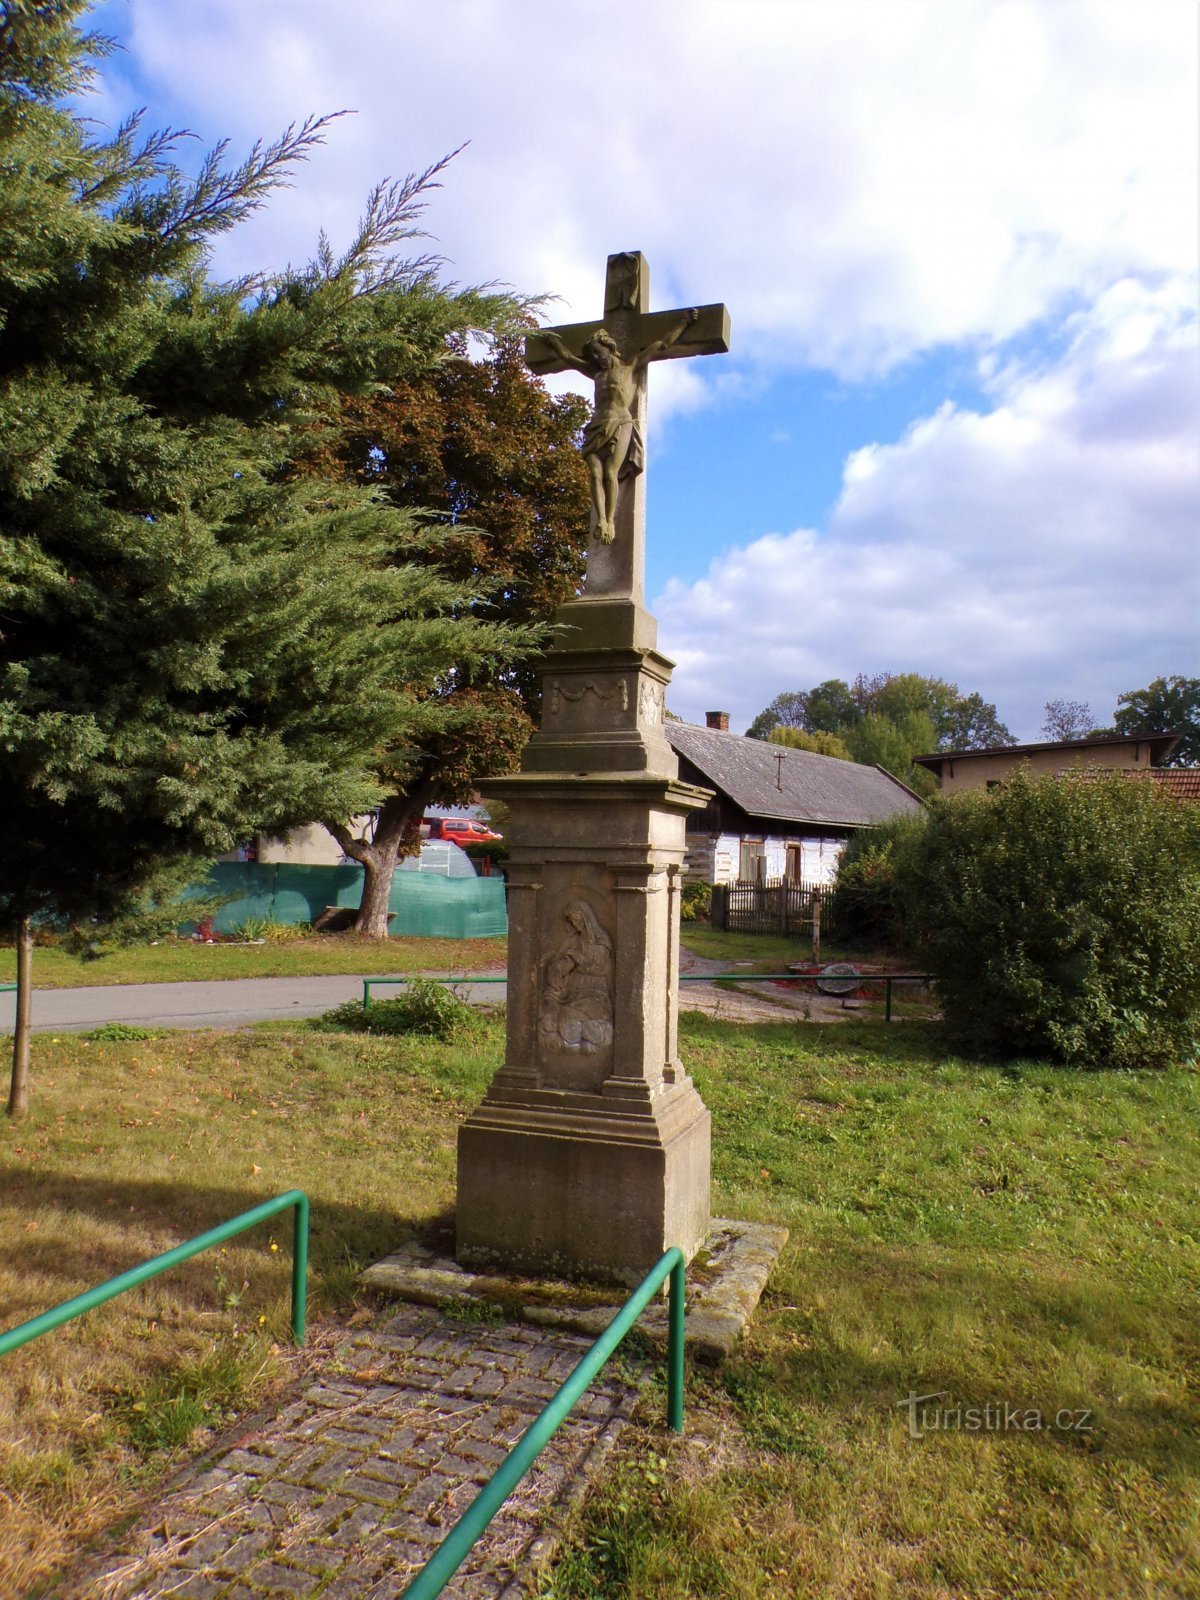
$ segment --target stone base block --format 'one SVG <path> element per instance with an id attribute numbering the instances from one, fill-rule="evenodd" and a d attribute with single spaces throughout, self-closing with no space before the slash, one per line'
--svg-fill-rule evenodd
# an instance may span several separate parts
<path id="1" fill-rule="evenodd" d="M 362 1285 L 384 1296 L 471 1314 L 484 1307 L 499 1312 L 507 1319 L 567 1330 L 597 1339 L 620 1311 L 622 1301 L 609 1289 L 513 1275 L 490 1275 L 471 1272 L 432 1248 L 411 1239 L 390 1255 L 361 1274 Z M 788 1230 L 770 1225 L 714 1219 L 704 1245 L 688 1267 L 686 1289 L 685 1343 L 689 1357 L 713 1364 L 733 1355 L 787 1240 Z M 668 1308 L 663 1298 L 651 1302 L 636 1323 L 637 1328 L 665 1352 L 668 1332 Z"/>
<path id="2" fill-rule="evenodd" d="M 678 1245 L 689 1261 L 704 1242 L 710 1225 L 710 1115 L 689 1083 L 683 1096 L 663 1096 L 672 1102 L 665 1127 L 653 1116 L 625 1117 L 549 1111 L 485 1103 L 459 1128 L 456 1255 L 462 1266 L 536 1273 L 636 1286 L 668 1247 Z"/>

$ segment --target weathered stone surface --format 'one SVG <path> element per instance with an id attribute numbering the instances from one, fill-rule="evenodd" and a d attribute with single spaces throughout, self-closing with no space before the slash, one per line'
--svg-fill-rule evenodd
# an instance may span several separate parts
<path id="1" fill-rule="evenodd" d="M 535 371 L 578 370 L 595 382 L 595 409 L 581 440 L 591 486 L 592 516 L 585 594 L 559 610 L 557 640 L 543 661 L 543 724 L 526 749 L 520 774 L 480 784 L 509 808 L 509 955 L 506 1059 L 483 1103 L 459 1131 L 456 1251 L 462 1263 L 637 1283 L 670 1245 L 691 1256 L 704 1240 L 709 1221 L 710 1118 L 677 1055 L 679 904 L 687 812 L 706 803 L 709 792 L 679 782 L 677 759 L 662 729 L 672 664 L 657 651 L 657 625 L 644 607 L 646 371 L 651 361 L 728 349 L 728 316 L 721 305 L 652 315 L 647 264 L 639 252 L 621 252 L 608 258 L 603 323 L 542 330 L 527 340 L 526 359 Z"/>
<path id="2" fill-rule="evenodd" d="M 701 1104 L 683 1135 L 664 1147 L 592 1137 L 584 1118 L 562 1118 L 557 1135 L 531 1134 L 527 1126 L 504 1127 L 485 1114 L 478 1114 L 459 1139 L 459 1156 L 471 1177 L 460 1185 L 459 1256 L 465 1262 L 581 1275 L 601 1281 L 636 1285 L 670 1245 L 678 1244 L 689 1258 L 705 1236 L 708 1214 L 709 1116 Z M 508 1201 L 501 1209 L 491 1200 L 501 1186 Z"/>
<path id="3" fill-rule="evenodd" d="M 378 1292 L 409 1301 L 447 1304 L 459 1300 L 477 1306 L 494 1305 L 530 1324 L 569 1330 L 595 1338 L 606 1329 L 621 1305 L 600 1286 L 466 1270 L 461 1264 L 412 1241 L 362 1273 L 362 1282 Z M 775 1263 L 788 1238 L 787 1228 L 715 1218 L 687 1273 L 685 1340 L 688 1356 L 715 1364 L 732 1354 L 756 1308 Z M 636 1326 L 664 1349 L 668 1332 L 665 1300 L 649 1305 Z"/>
<path id="4" fill-rule="evenodd" d="M 459 1131 L 456 1251 L 464 1264 L 589 1276 L 626 1284 L 637 1283 L 670 1244 L 690 1257 L 703 1241 L 709 1223 L 710 1119 L 677 1053 L 679 891 L 686 815 L 708 795 L 678 781 L 676 757 L 661 734 L 661 695 L 669 665 L 656 655 L 654 675 L 573 652 L 562 674 L 554 651 L 548 659 L 546 729 L 530 746 L 527 771 L 483 785 L 509 806 L 509 958 L 506 1057 L 484 1100 Z"/>

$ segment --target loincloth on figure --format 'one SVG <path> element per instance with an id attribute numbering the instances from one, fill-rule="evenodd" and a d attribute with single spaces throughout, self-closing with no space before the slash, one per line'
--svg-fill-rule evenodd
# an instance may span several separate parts
<path id="1" fill-rule="evenodd" d="M 640 426 L 627 411 L 622 415 L 604 417 L 594 416 L 584 427 L 582 438 L 582 454 L 602 457 L 621 448 L 622 436 L 627 433 L 628 440 L 618 474 L 620 480 L 641 473 L 645 465 L 644 435 Z"/>

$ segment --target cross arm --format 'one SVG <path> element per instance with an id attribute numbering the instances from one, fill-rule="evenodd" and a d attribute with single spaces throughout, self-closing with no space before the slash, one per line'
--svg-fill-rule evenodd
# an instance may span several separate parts
<path id="1" fill-rule="evenodd" d="M 654 359 L 665 359 L 727 352 L 729 348 L 730 322 L 728 310 L 722 303 L 700 307 L 697 321 L 686 329 L 676 342 L 657 354 Z M 677 327 L 684 312 L 677 310 L 640 314 L 636 324 L 637 350 L 623 352 L 629 360 L 640 351 L 668 337 Z M 541 333 L 530 333 L 525 340 L 525 361 L 530 370 L 541 375 L 572 370 L 551 347 Z M 608 326 L 603 319 L 551 328 L 571 352 L 581 357 L 584 344 L 602 327 Z M 611 320 L 619 325 L 619 313 Z"/>

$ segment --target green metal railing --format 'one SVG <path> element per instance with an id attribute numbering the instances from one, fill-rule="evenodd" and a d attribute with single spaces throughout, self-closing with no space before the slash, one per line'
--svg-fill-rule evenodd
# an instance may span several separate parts
<path id="1" fill-rule="evenodd" d="M 19 986 L 15 983 L 0 983 L 0 992 L 16 991 Z"/>
<path id="2" fill-rule="evenodd" d="M 846 973 L 817 971 L 808 973 L 789 972 L 770 974 L 723 973 L 717 974 L 680 974 L 680 983 L 717 982 L 765 982 L 769 981 L 810 982 L 820 986 L 821 981 L 839 985 L 839 990 L 848 993 L 854 989 L 882 983 L 885 987 L 885 1023 L 892 1021 L 892 987 L 894 983 L 909 982 L 920 982 L 927 985 L 934 980 L 931 974 L 901 974 L 861 973 L 857 975 Z"/>
<path id="3" fill-rule="evenodd" d="M 37 1316 L 0 1335 L 1 1356 L 87 1312 L 156 1275 L 248 1229 L 283 1210 L 294 1207 L 292 1282 L 292 1327 L 296 1344 L 303 1344 L 306 1328 L 306 1288 L 309 1220 L 309 1202 L 306 1193 L 293 1189 L 265 1202 L 208 1231 Z"/>
<path id="4" fill-rule="evenodd" d="M 818 984 L 823 977 L 829 983 L 839 982 L 844 986 L 849 985 L 852 974 L 837 974 L 784 972 L 768 974 L 728 973 L 706 974 L 680 974 L 679 983 L 750 982 L 812 982 Z M 919 982 L 927 985 L 934 980 L 930 974 L 880 974 L 862 973 L 854 987 L 883 983 L 885 990 L 885 1022 L 890 1023 L 892 1019 L 892 987 L 894 983 Z M 507 977 L 483 976 L 444 977 L 436 976 L 428 980 L 448 985 L 463 984 L 507 984 Z M 403 985 L 412 981 L 412 977 L 363 978 L 363 1010 L 369 1008 L 371 988 L 384 985 Z"/>
<path id="5" fill-rule="evenodd" d="M 670 1428 L 677 1433 L 683 1430 L 685 1267 L 681 1249 L 674 1247 L 667 1251 L 524 1434 L 433 1555 L 400 1596 L 400 1600 L 437 1600 L 501 1506 L 530 1468 L 666 1278 L 670 1276 L 667 1417 Z"/>
<path id="6" fill-rule="evenodd" d="M 370 1006 L 370 992 L 374 987 L 385 986 L 400 986 L 410 983 L 417 977 L 447 985 L 470 984 L 507 984 L 507 976 L 466 976 L 454 977 L 432 976 L 414 974 L 402 977 L 363 978 L 363 1010 Z"/>
<path id="7" fill-rule="evenodd" d="M 921 982 L 927 986 L 933 981 L 932 975 L 926 974 L 890 974 L 882 979 L 886 984 L 885 1007 L 885 1022 L 889 1024 L 892 1019 L 892 984 L 898 982 Z M 881 981 L 879 977 L 872 977 L 867 981 L 876 982 Z"/>
<path id="8" fill-rule="evenodd" d="M 733 981 L 742 982 L 791 981 L 802 975 L 789 972 L 764 974 L 736 972 L 732 973 L 700 974 L 681 974 L 678 980 L 682 983 L 688 983 Z"/>

